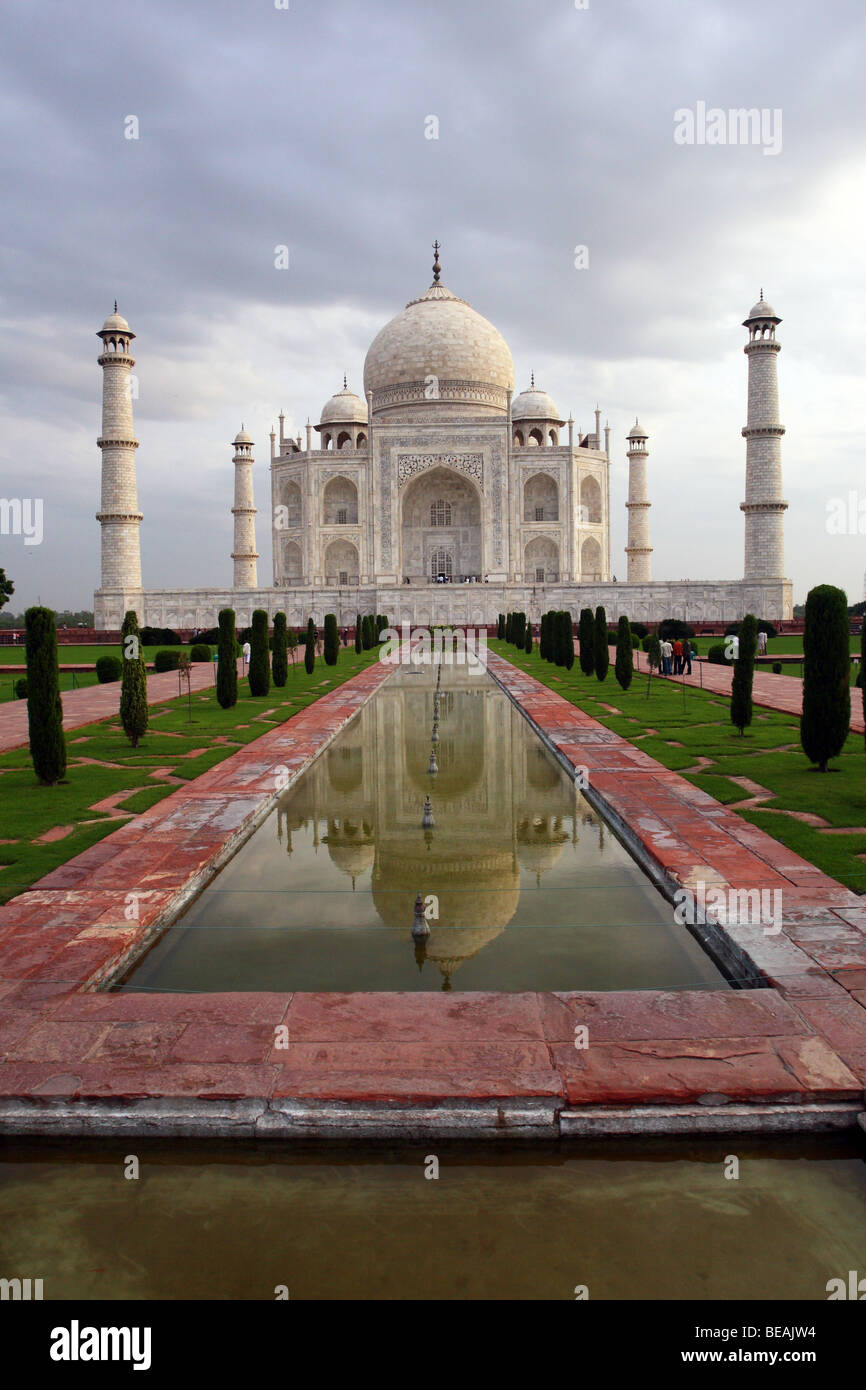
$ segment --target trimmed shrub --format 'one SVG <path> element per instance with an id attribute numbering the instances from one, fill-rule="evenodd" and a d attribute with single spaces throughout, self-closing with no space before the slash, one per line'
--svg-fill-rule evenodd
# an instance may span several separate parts
<path id="1" fill-rule="evenodd" d="M 513 615 L 509 612 L 505 618 L 505 641 L 510 644 L 512 640 L 513 624 Z"/>
<path id="2" fill-rule="evenodd" d="M 633 636 L 631 632 L 628 618 L 624 615 L 619 618 L 616 645 L 615 676 L 622 689 L 627 690 L 631 683 L 633 676 Z"/>
<path id="3" fill-rule="evenodd" d="M 355 637 L 355 650 L 356 654 L 360 654 L 363 650 L 362 629 L 362 623 L 361 614 L 356 614 Z"/>
<path id="4" fill-rule="evenodd" d="M 573 617 L 570 611 L 566 611 L 563 615 L 563 641 L 564 665 L 566 669 L 572 670 L 575 659 L 575 642 Z"/>
<path id="5" fill-rule="evenodd" d="M 587 676 L 593 673 L 595 669 L 594 638 L 594 620 L 591 608 L 583 608 L 580 613 L 578 638 L 579 642 L 579 660 L 582 673 Z"/>
<path id="6" fill-rule="evenodd" d="M 201 642 L 197 642 L 191 646 L 189 654 L 191 662 L 210 662 L 212 658 L 212 652 L 209 644 Z"/>
<path id="7" fill-rule="evenodd" d="M 122 687 L 119 712 L 122 726 L 133 748 L 137 747 L 148 727 L 149 715 L 147 699 L 147 674 L 137 617 L 134 611 L 130 610 L 125 615 L 122 627 Z"/>
<path id="8" fill-rule="evenodd" d="M 678 638 L 691 638 L 694 634 L 694 629 L 687 623 L 682 620 L 672 618 L 663 620 L 659 623 L 657 631 L 660 641 L 668 640 L 672 641 Z"/>
<path id="9" fill-rule="evenodd" d="M 807 594 L 803 642 L 804 664 L 803 701 L 801 723 L 801 741 L 805 754 L 822 772 L 826 772 L 828 760 L 841 752 L 849 731 L 851 708 L 849 676 L 849 629 L 846 594 L 832 585 L 819 585 Z"/>
<path id="10" fill-rule="evenodd" d="M 268 645 L 268 614 L 263 609 L 256 609 L 252 615 L 250 643 L 251 647 L 248 670 L 250 694 L 255 697 L 267 695 L 270 688 L 270 665 Z"/>
<path id="11" fill-rule="evenodd" d="M 604 607 L 598 606 L 596 610 L 595 621 L 594 662 L 596 676 L 601 681 L 606 680 L 609 664 L 609 657 L 607 637 L 607 621 Z"/>
<path id="12" fill-rule="evenodd" d="M 95 670 L 98 683 L 113 683 L 121 680 L 123 669 L 123 660 L 115 655 L 104 655 L 97 658 L 95 665 Z"/>
<path id="13" fill-rule="evenodd" d="M 310 616 L 304 638 L 305 650 L 304 664 L 307 675 L 312 674 L 315 664 L 315 644 L 316 640 L 314 622 Z M 362 629 L 366 637 L 369 630 L 368 618 L 366 616 L 362 621 Z"/>
<path id="14" fill-rule="evenodd" d="M 140 640 L 143 646 L 172 645 L 178 646 L 182 645 L 181 639 L 177 633 L 171 629 L 145 625 L 140 632 Z M 201 634 L 201 640 L 210 640 L 207 634 Z"/>
<path id="15" fill-rule="evenodd" d="M 648 636 L 649 630 L 645 623 L 638 621 L 630 624 L 632 633 L 637 635 L 641 640 Z"/>
<path id="16" fill-rule="evenodd" d="M 782 662 L 773 662 L 772 665 L 772 672 L 775 674 L 782 674 Z"/>
<path id="17" fill-rule="evenodd" d="M 731 664 L 726 655 L 726 645 L 723 643 L 715 643 L 708 648 L 707 659 L 709 663 L 721 665 L 729 665 Z"/>
<path id="18" fill-rule="evenodd" d="M 505 618 L 504 614 L 500 613 L 497 620 L 497 639 L 504 640 L 505 634 Z"/>
<path id="19" fill-rule="evenodd" d="M 532 654 L 533 646 L 532 624 L 527 622 L 526 627 L 524 643 L 524 652 L 528 655 Z"/>
<path id="20" fill-rule="evenodd" d="M 273 617 L 272 675 L 274 686 L 280 688 L 286 685 L 288 673 L 288 636 L 285 612 L 277 612 Z"/>
<path id="21" fill-rule="evenodd" d="M 237 701 L 237 661 L 238 645 L 236 636 L 235 613 L 233 609 L 228 608 L 219 611 L 218 642 L 218 657 L 216 687 L 217 700 L 221 707 L 226 709 L 234 707 Z"/>
<path id="22" fill-rule="evenodd" d="M 650 671 L 651 673 L 653 669 L 659 670 L 661 665 L 661 644 L 660 640 L 656 634 L 649 634 L 643 640 L 643 647 L 647 655 Z"/>
<path id="23" fill-rule="evenodd" d="M 325 615 L 324 626 L 324 660 L 327 665 L 332 666 L 337 664 L 339 648 L 339 637 L 336 614 L 330 613 Z"/>
<path id="24" fill-rule="evenodd" d="M 55 618 L 52 610 L 42 607 L 32 607 L 25 612 L 28 724 L 30 752 L 37 778 L 49 785 L 55 785 L 64 778 L 66 769 L 66 746 L 62 726 L 62 705 L 60 695 Z"/>
<path id="25" fill-rule="evenodd" d="M 631 643 L 633 651 L 638 649 L 640 645 L 640 638 L 638 634 L 632 630 L 631 633 Z"/>
<path id="26" fill-rule="evenodd" d="M 178 667 L 180 652 L 171 650 L 161 650 L 156 652 L 154 659 L 154 671 L 157 673 L 163 673 L 172 670 L 176 670 Z"/>
<path id="27" fill-rule="evenodd" d="M 753 715 L 752 693 L 755 658 L 757 647 L 757 625 L 754 615 L 747 614 L 742 622 L 739 637 L 738 657 L 734 664 L 730 711 L 731 721 L 742 735 L 745 727 L 751 724 Z"/>

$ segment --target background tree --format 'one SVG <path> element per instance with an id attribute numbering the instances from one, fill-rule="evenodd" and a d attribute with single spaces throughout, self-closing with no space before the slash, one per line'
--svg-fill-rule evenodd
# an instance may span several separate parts
<path id="1" fill-rule="evenodd" d="M 324 660 L 327 665 L 332 666 L 338 662 L 339 637 L 336 614 L 330 613 L 325 615 L 324 626 Z"/>
<path id="2" fill-rule="evenodd" d="M 288 676 L 288 637 L 286 616 L 284 612 L 278 612 L 274 615 L 273 630 L 272 674 L 274 686 L 280 688 L 285 687 Z"/>
<path id="3" fill-rule="evenodd" d="M 305 657 L 304 659 L 305 669 L 308 675 L 312 674 L 315 664 L 315 630 L 312 617 L 309 617 L 305 637 Z M 364 621 L 366 624 L 367 620 L 365 617 Z"/>
<path id="4" fill-rule="evenodd" d="M 226 709 L 234 707 L 237 701 L 237 650 L 236 617 L 233 609 L 229 608 L 220 611 L 218 616 L 219 628 L 216 690 L 217 700 L 221 707 Z"/>
<path id="5" fill-rule="evenodd" d="M 55 619 L 52 611 L 43 607 L 32 607 L 25 612 L 28 723 L 31 758 L 37 777 L 46 785 L 55 785 L 64 778 L 66 769 L 66 746 L 62 726 L 62 704 L 60 694 Z"/>
<path id="6" fill-rule="evenodd" d="M 360 613 L 356 614 L 355 637 L 355 650 L 356 654 L 360 654 L 363 650 L 362 629 L 362 621 Z"/>
<path id="7" fill-rule="evenodd" d="M 525 639 L 524 644 L 524 650 L 527 655 L 531 655 L 533 648 L 533 644 L 532 623 L 528 622 L 526 625 Z"/>
<path id="8" fill-rule="evenodd" d="M 134 611 L 130 610 L 125 613 L 122 628 L 122 683 L 120 703 L 120 717 L 123 728 L 133 747 L 137 747 L 148 726 L 147 675 L 137 616 Z"/>
<path id="9" fill-rule="evenodd" d="M 607 633 L 607 621 L 604 607 L 598 606 L 595 613 L 594 634 L 594 662 L 595 674 L 600 681 L 606 680 L 609 664 L 609 655 Z"/>
<path id="10" fill-rule="evenodd" d="M 738 658 L 734 663 L 731 694 L 730 716 L 732 724 L 743 734 L 744 728 L 751 724 L 753 715 L 752 693 L 755 658 L 757 647 L 757 621 L 754 615 L 747 613 L 740 627 L 739 635 Z"/>
<path id="11" fill-rule="evenodd" d="M 628 690 L 633 677 L 633 647 L 631 630 L 627 616 L 621 615 L 618 622 L 617 635 L 615 669 L 615 676 L 623 691 Z"/>
<path id="12" fill-rule="evenodd" d="M 587 676 L 593 673 L 595 669 L 595 657 L 594 653 L 595 631 L 593 615 L 591 609 L 587 607 L 582 609 L 580 614 L 578 635 L 579 647 L 579 659 L 581 671 Z"/>
<path id="13" fill-rule="evenodd" d="M 827 762 L 841 752 L 848 734 L 850 723 L 850 678 L 849 630 L 846 596 L 842 590 L 830 585 L 819 585 L 807 594 L 803 642 L 804 664 L 803 703 L 801 723 L 801 742 L 807 757 L 823 772 L 827 772 Z"/>
<path id="14" fill-rule="evenodd" d="M 14 592 L 14 583 L 7 578 L 4 569 L 0 568 L 0 610 L 6 605 Z"/>
<path id="15" fill-rule="evenodd" d="M 250 692 L 255 697 L 267 695 L 270 688 L 270 665 L 268 643 L 268 615 L 265 610 L 256 609 L 252 615 L 250 642 L 250 655 L 248 673 Z"/>

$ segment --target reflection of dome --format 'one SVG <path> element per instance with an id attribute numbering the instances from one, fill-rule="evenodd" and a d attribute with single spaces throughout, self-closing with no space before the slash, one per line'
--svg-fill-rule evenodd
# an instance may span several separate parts
<path id="1" fill-rule="evenodd" d="M 330 858 L 334 865 L 352 879 L 353 887 L 356 879 L 372 868 L 375 857 L 375 844 L 372 826 L 365 822 L 332 818 L 328 824 L 328 832 L 324 839 Z"/>
<path id="2" fill-rule="evenodd" d="M 517 858 L 522 867 L 534 874 L 539 882 L 542 875 L 555 866 L 560 857 L 563 845 L 568 839 L 568 834 L 562 827 L 559 817 L 537 817 L 520 821 L 517 831 Z"/>
<path id="3" fill-rule="evenodd" d="M 504 391 L 513 388 L 513 361 L 505 340 L 491 323 L 439 283 L 434 283 L 423 295 L 412 301 L 377 334 L 369 348 L 364 365 L 364 391 L 374 391 L 405 383 L 419 383 L 422 390 L 429 377 L 438 377 L 440 388 L 443 382 L 484 383 L 500 387 Z"/>

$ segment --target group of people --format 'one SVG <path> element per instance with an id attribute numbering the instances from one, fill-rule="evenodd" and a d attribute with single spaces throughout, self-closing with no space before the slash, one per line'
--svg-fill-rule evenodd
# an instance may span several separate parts
<path id="1" fill-rule="evenodd" d="M 672 644 L 669 640 L 661 641 L 660 650 L 661 665 L 660 674 L 667 675 L 692 674 L 692 658 L 695 652 L 688 639 L 676 638 Z"/>

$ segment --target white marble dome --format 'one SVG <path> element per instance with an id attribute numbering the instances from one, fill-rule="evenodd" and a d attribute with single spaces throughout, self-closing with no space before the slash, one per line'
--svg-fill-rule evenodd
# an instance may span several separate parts
<path id="1" fill-rule="evenodd" d="M 767 319 L 781 322 L 771 305 L 761 297 L 757 303 L 752 307 L 747 318 L 746 323 L 756 319 Z"/>
<path id="2" fill-rule="evenodd" d="M 443 381 L 458 381 L 491 384 L 505 390 L 513 388 L 514 376 L 513 361 L 507 344 L 496 328 L 465 301 L 460 299 L 439 283 L 434 283 L 422 296 L 411 302 L 377 334 L 368 351 L 364 367 L 364 390 L 374 392 L 392 386 L 409 383 L 423 383 L 431 375 Z"/>
<path id="3" fill-rule="evenodd" d="M 321 425 L 345 422 L 360 423 L 367 423 L 367 407 L 357 394 L 344 386 L 342 390 L 336 393 L 327 401 L 322 410 L 320 420 Z"/>
<path id="4" fill-rule="evenodd" d="M 555 404 L 546 391 L 533 387 L 519 393 L 514 399 L 512 407 L 512 420 L 537 420 L 554 421 L 560 424 L 564 423 Z"/>

